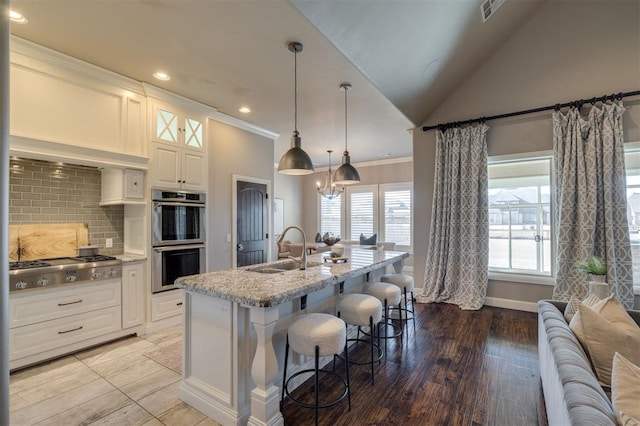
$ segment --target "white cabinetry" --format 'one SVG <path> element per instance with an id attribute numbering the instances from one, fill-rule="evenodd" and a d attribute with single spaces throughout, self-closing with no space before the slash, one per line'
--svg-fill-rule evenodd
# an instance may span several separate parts
<path id="1" fill-rule="evenodd" d="M 205 153 L 201 152 L 160 143 L 155 143 L 153 150 L 153 166 L 154 186 L 164 188 L 189 189 L 197 189 L 201 190 L 206 187 L 205 172 Z"/>
<path id="2" fill-rule="evenodd" d="M 198 112 L 197 104 L 177 97 L 175 104 L 171 102 L 170 101 L 150 99 L 151 138 L 153 143 L 152 168 L 152 183 L 153 187 L 206 191 L 207 182 L 206 175 L 206 157 L 207 120 L 206 111 Z"/>
<path id="3" fill-rule="evenodd" d="M 152 296 L 151 313 L 151 317 L 152 321 L 158 321 L 174 317 L 180 316 L 180 321 L 183 310 L 183 306 L 184 290 L 177 289 L 179 290 L 172 290 L 165 292 L 157 293 Z"/>
<path id="4" fill-rule="evenodd" d="M 69 151 L 71 156 L 84 157 L 87 151 L 96 150 L 112 154 L 111 158 L 126 161 L 128 156 L 139 158 L 148 158 L 149 152 L 145 135 L 147 111 L 146 102 L 140 83 L 75 59 L 16 38 L 11 38 L 10 97 L 10 132 L 13 138 L 21 138 L 27 140 L 45 141 L 54 145 L 72 145 L 78 152 Z"/>
<path id="5" fill-rule="evenodd" d="M 106 168 L 101 171 L 101 180 L 102 188 L 100 205 L 129 204 L 144 204 L 144 171 L 132 169 L 118 169 Z"/>
<path id="6" fill-rule="evenodd" d="M 121 279 L 114 279 L 106 281 L 11 294 L 9 305 L 9 347 L 10 369 L 17 368 L 107 341 L 131 333 L 122 329 L 121 296 Z"/>
<path id="7" fill-rule="evenodd" d="M 123 264 L 122 277 L 122 328 L 127 328 L 142 325 L 144 321 L 145 294 L 144 263 L 140 262 L 128 263 Z"/>

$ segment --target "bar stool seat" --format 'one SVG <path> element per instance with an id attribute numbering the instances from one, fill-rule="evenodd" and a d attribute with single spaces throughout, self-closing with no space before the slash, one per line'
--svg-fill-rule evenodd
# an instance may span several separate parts
<path id="1" fill-rule="evenodd" d="M 409 320 L 413 320 L 413 327 L 415 332 L 414 294 L 414 280 L 412 276 L 405 274 L 386 274 L 381 277 L 381 281 L 398 286 L 402 290 L 404 299 L 404 307 L 400 309 L 400 317 L 402 317 L 402 311 L 405 315 L 405 325 Z M 410 294 L 410 299 L 407 295 Z"/>
<path id="2" fill-rule="evenodd" d="M 397 307 L 401 310 L 401 304 L 402 296 L 400 288 L 397 286 L 389 283 L 381 282 L 371 282 L 365 286 L 365 293 L 374 296 L 383 303 L 383 314 L 384 320 L 382 323 L 385 328 L 385 334 L 379 333 L 380 337 L 386 339 L 400 337 L 402 342 L 402 328 L 397 326 L 389 321 L 388 310 L 389 307 Z M 387 334 L 387 328 L 390 325 L 395 330 L 393 334 Z M 385 355 L 387 352 L 387 342 L 385 339 Z"/>
<path id="3" fill-rule="evenodd" d="M 371 369 L 371 376 L 372 384 L 374 384 L 374 363 L 381 360 L 383 356 L 378 339 L 378 344 L 374 344 L 374 326 L 382 320 L 382 303 L 374 296 L 363 294 L 354 293 L 347 294 L 339 298 L 336 309 L 338 317 L 344 320 L 346 324 L 357 325 L 359 330 L 361 326 L 369 326 L 371 335 L 368 343 L 370 344 L 370 360 L 366 362 L 351 360 L 351 364 L 365 365 L 370 363 Z M 351 342 L 355 341 L 358 343 L 365 340 L 360 340 L 359 335 L 354 339 L 347 339 Z M 378 355 L 374 357 L 374 349 L 377 348 Z"/>
<path id="4" fill-rule="evenodd" d="M 346 325 L 343 320 L 332 315 L 320 313 L 314 313 L 301 316 L 289 327 L 287 335 L 281 399 L 281 408 L 285 395 L 297 405 L 315 410 L 315 424 L 318 425 L 318 408 L 325 408 L 335 405 L 348 396 L 349 410 L 351 409 L 351 402 L 348 353 L 346 360 L 346 379 L 332 371 L 319 368 L 319 356 L 337 355 L 343 351 L 347 352 Z M 293 397 L 290 393 L 288 387 L 290 381 L 299 375 L 314 372 L 314 403 L 310 404 Z M 330 375 L 339 379 L 344 386 L 344 390 L 339 397 L 329 402 L 320 404 L 319 399 L 319 374 Z M 315 368 L 296 372 L 287 379 L 287 369 L 289 353 L 289 348 L 301 355 L 315 356 Z"/>

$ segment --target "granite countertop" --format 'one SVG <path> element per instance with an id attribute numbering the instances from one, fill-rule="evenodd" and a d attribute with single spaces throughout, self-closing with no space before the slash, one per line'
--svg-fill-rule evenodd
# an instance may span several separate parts
<path id="1" fill-rule="evenodd" d="M 201 294 L 239 303 L 243 305 L 259 307 L 271 307 L 339 283 L 401 260 L 409 256 L 407 252 L 391 251 L 354 246 L 345 248 L 344 257 L 348 257 L 348 262 L 342 263 L 323 262 L 328 253 L 322 253 L 308 256 L 308 262 L 322 262 L 321 266 L 309 267 L 303 271 L 298 269 L 273 273 L 260 273 L 249 270 L 266 264 L 206 273 L 178 278 L 175 283 L 176 287 Z M 273 265 L 292 262 L 291 259 L 267 264 Z"/>
<path id="2" fill-rule="evenodd" d="M 129 263 L 142 261 L 147 260 L 147 256 L 145 255 L 130 253 L 126 253 L 122 254 L 113 256 L 122 261 L 122 263 Z"/>

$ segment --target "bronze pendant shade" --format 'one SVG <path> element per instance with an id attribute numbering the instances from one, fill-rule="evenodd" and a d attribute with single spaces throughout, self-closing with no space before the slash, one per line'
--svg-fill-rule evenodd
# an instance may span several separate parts
<path id="1" fill-rule="evenodd" d="M 336 171 L 334 175 L 334 183 L 338 185 L 345 185 L 360 183 L 360 177 L 355 167 L 350 164 L 350 156 L 347 147 L 347 91 L 351 90 L 351 85 L 347 83 L 344 83 L 339 86 L 345 92 L 345 150 L 342 159 L 342 164 Z"/>
<path id="2" fill-rule="evenodd" d="M 294 53 L 294 130 L 292 135 L 290 148 L 281 158 L 278 165 L 278 172 L 282 174 L 293 175 L 304 175 L 314 173 L 313 163 L 308 155 L 301 147 L 301 138 L 297 129 L 297 53 L 301 52 L 303 48 L 303 44 L 296 42 L 290 42 L 288 45 L 288 50 Z"/>

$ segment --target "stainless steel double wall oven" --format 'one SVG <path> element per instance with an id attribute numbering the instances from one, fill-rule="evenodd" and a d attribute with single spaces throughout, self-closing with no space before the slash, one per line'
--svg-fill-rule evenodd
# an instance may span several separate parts
<path id="1" fill-rule="evenodd" d="M 206 238 L 205 227 L 206 217 L 205 210 L 206 194 L 153 189 L 152 194 L 153 203 L 152 222 L 152 243 L 153 247 L 152 262 L 152 291 L 155 293 L 175 288 L 173 283 L 178 277 L 202 273 L 205 269 L 205 246 Z"/>

